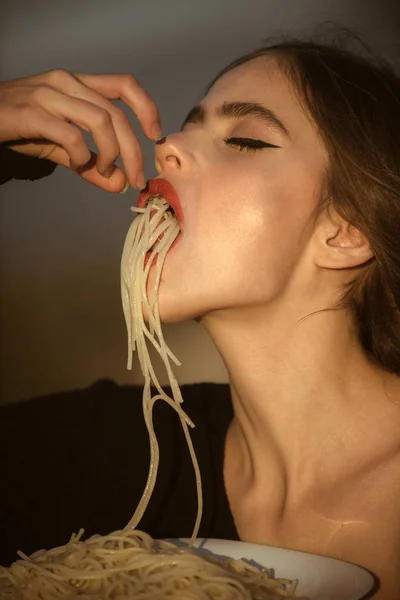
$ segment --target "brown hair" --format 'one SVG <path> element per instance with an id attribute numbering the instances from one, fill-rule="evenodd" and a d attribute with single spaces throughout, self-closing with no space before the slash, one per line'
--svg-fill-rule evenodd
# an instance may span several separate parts
<path id="1" fill-rule="evenodd" d="M 400 375 L 400 111 L 400 79 L 389 65 L 380 59 L 358 55 L 334 44 L 286 40 L 281 43 L 267 45 L 234 61 L 218 74 L 210 86 L 222 75 L 238 66 L 258 57 L 273 54 L 306 110 L 316 124 L 329 156 L 326 184 L 329 200 L 340 215 L 364 234 L 370 243 L 375 257 L 344 291 L 341 307 L 351 307 L 355 316 L 360 340 L 367 354 L 387 370 Z M 324 197 L 320 204 L 327 203 Z"/>

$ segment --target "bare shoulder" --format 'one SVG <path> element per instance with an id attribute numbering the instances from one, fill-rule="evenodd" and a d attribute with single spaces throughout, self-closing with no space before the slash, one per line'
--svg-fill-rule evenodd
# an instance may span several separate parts
<path id="1" fill-rule="evenodd" d="M 364 567 L 371 571 L 380 580 L 380 589 L 373 595 L 373 600 L 397 600 L 400 596 L 400 378 L 394 375 L 387 374 L 384 378 L 384 389 L 374 403 L 368 403 L 368 407 L 375 406 L 376 410 L 364 413 L 368 434 L 365 439 L 356 443 L 353 448 L 353 454 L 359 467 L 349 472 L 350 477 L 345 477 L 337 490 L 332 486 L 329 491 L 330 499 L 324 497 L 328 514 L 331 521 L 336 523 L 336 527 L 330 530 L 330 535 L 326 537 L 325 553 L 331 556 L 344 559 Z"/>
<path id="2" fill-rule="evenodd" d="M 397 600 L 400 596 L 400 393 L 398 398 L 382 405 L 382 419 L 380 423 L 371 423 L 371 436 L 365 439 L 365 444 L 353 448 L 360 468 L 349 472 L 351 477 L 344 477 L 338 486 L 332 485 L 327 493 L 317 494 L 313 508 L 318 517 L 314 520 L 310 512 L 309 524 L 315 526 L 319 546 L 316 552 L 358 564 L 371 571 L 380 580 L 380 588 L 373 596 L 374 600 Z"/>
<path id="3" fill-rule="evenodd" d="M 354 482 L 354 487 L 347 497 L 346 508 L 347 519 L 343 519 L 340 527 L 330 539 L 326 549 L 329 555 L 339 557 L 369 569 L 380 581 L 380 588 L 372 598 L 379 600 L 395 600 L 400 597 L 400 449 L 387 456 L 386 460 L 378 460 L 374 468 L 364 474 L 359 480 Z M 399 441 L 400 439 L 400 422 L 399 424 Z M 331 510 L 335 512 L 333 505 Z"/>
<path id="4" fill-rule="evenodd" d="M 362 566 L 372 572 L 379 582 L 379 589 L 373 596 L 374 600 L 397 600 L 400 596 L 400 528 L 398 518 L 395 514 L 395 505 L 388 507 L 388 516 L 384 511 L 368 522 L 362 520 L 358 523 L 346 523 L 336 540 L 332 539 L 327 549 L 328 554 Z M 397 503 L 397 512 L 400 507 Z"/>

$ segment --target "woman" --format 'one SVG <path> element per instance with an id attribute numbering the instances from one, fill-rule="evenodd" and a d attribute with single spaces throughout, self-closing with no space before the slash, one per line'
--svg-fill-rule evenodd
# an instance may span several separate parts
<path id="1" fill-rule="evenodd" d="M 387 67 L 357 58 L 341 50 L 320 45 L 290 42 L 260 50 L 233 63 L 216 78 L 199 106 L 189 113 L 181 132 L 160 140 L 156 148 L 157 172 L 174 186 L 182 205 L 185 227 L 182 239 L 167 256 L 159 295 L 160 313 L 164 323 L 197 318 L 211 335 L 229 371 L 233 417 L 221 417 L 219 434 L 224 485 L 235 527 L 229 521 L 230 512 L 221 492 L 214 513 L 225 517 L 225 536 L 250 541 L 324 554 L 357 563 L 373 571 L 382 584 L 375 598 L 395 599 L 400 588 L 400 359 L 399 347 L 400 265 L 398 238 L 400 227 L 400 120 L 399 113 L 400 81 Z M 125 182 L 117 169 L 108 181 L 102 178 L 120 149 L 131 186 L 137 181 L 139 171 L 133 166 L 137 145 L 126 123 L 121 126 L 106 98 L 124 97 L 140 117 L 148 136 L 157 118 L 155 106 L 130 79 L 131 96 L 123 95 L 117 77 L 58 74 L 62 108 L 51 107 L 51 125 L 74 127 L 65 120 L 92 130 L 100 149 L 95 167 L 91 162 L 82 176 L 108 190 L 121 190 Z M 63 131 L 53 140 L 50 126 L 18 137 L 15 130 L 2 140 L 41 136 L 56 142 L 51 158 L 64 165 L 84 166 L 89 157 L 78 134 L 72 136 L 80 152 L 63 144 Z M 79 116 L 87 103 L 72 106 L 74 89 L 97 112 L 99 105 L 107 114 L 90 121 Z M 102 154 L 101 144 L 108 137 L 114 141 L 109 155 Z M 20 84 L 11 84 L 10 105 Z M 204 487 L 218 489 L 214 481 L 205 479 Z M 216 534 L 212 526 L 201 535 Z M 43 142 L 36 142 L 43 157 Z"/>

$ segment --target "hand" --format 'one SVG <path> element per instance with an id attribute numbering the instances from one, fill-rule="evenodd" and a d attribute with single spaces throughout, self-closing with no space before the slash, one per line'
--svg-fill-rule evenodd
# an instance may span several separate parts
<path id="1" fill-rule="evenodd" d="M 127 184 L 140 189 L 145 185 L 141 148 L 124 111 L 113 104 L 110 100 L 122 100 L 136 115 L 147 137 L 154 140 L 162 136 L 157 106 L 133 76 L 126 74 L 113 74 L 93 75 L 69 72 L 58 69 L 34 76 L 0 83 L 0 143 L 7 142 L 7 147 L 26 155 L 47 159 L 76 171 L 82 178 L 107 191 L 114 192 L 122 191 Z M 97 148 L 97 154 L 90 151 L 82 133 L 82 129 L 91 133 Z M 120 153 L 125 174 L 114 163 Z"/>

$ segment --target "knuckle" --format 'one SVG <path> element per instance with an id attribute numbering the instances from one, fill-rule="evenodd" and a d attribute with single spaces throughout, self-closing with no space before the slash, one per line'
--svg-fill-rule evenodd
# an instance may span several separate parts
<path id="1" fill-rule="evenodd" d="M 121 75 L 122 83 L 125 88 L 130 89 L 137 89 L 138 85 L 140 85 L 137 80 L 133 75 L 129 73 L 126 73 Z"/>
<path id="2" fill-rule="evenodd" d="M 136 78 L 129 74 L 123 74 L 122 77 L 123 89 L 126 94 L 136 97 L 140 104 L 147 104 L 148 102 L 152 102 L 150 97 L 144 88 Z"/>
<path id="3" fill-rule="evenodd" d="M 71 74 L 66 70 L 61 68 L 57 68 L 57 69 L 50 70 L 47 74 L 47 78 L 51 84 L 56 85 L 64 82 L 71 77 Z"/>
<path id="4" fill-rule="evenodd" d="M 31 90 L 30 91 L 30 98 L 33 103 L 37 103 L 40 104 L 45 99 L 49 92 L 50 88 L 47 84 L 41 84 L 36 86 L 32 86 Z"/>
<path id="5" fill-rule="evenodd" d="M 126 114 L 121 108 L 117 107 L 113 107 L 111 114 L 112 119 L 116 125 L 120 125 L 125 126 L 130 123 Z"/>
<path id="6" fill-rule="evenodd" d="M 75 147 L 79 146 L 84 143 L 84 139 L 82 134 L 80 130 L 75 127 L 71 126 L 69 126 L 65 131 L 64 137 L 64 141 L 67 146 L 71 147 Z"/>
<path id="7" fill-rule="evenodd" d="M 96 128 L 100 128 L 105 126 L 109 124 L 111 120 L 111 118 L 107 110 L 100 108 L 96 108 L 92 119 L 92 126 Z"/>

